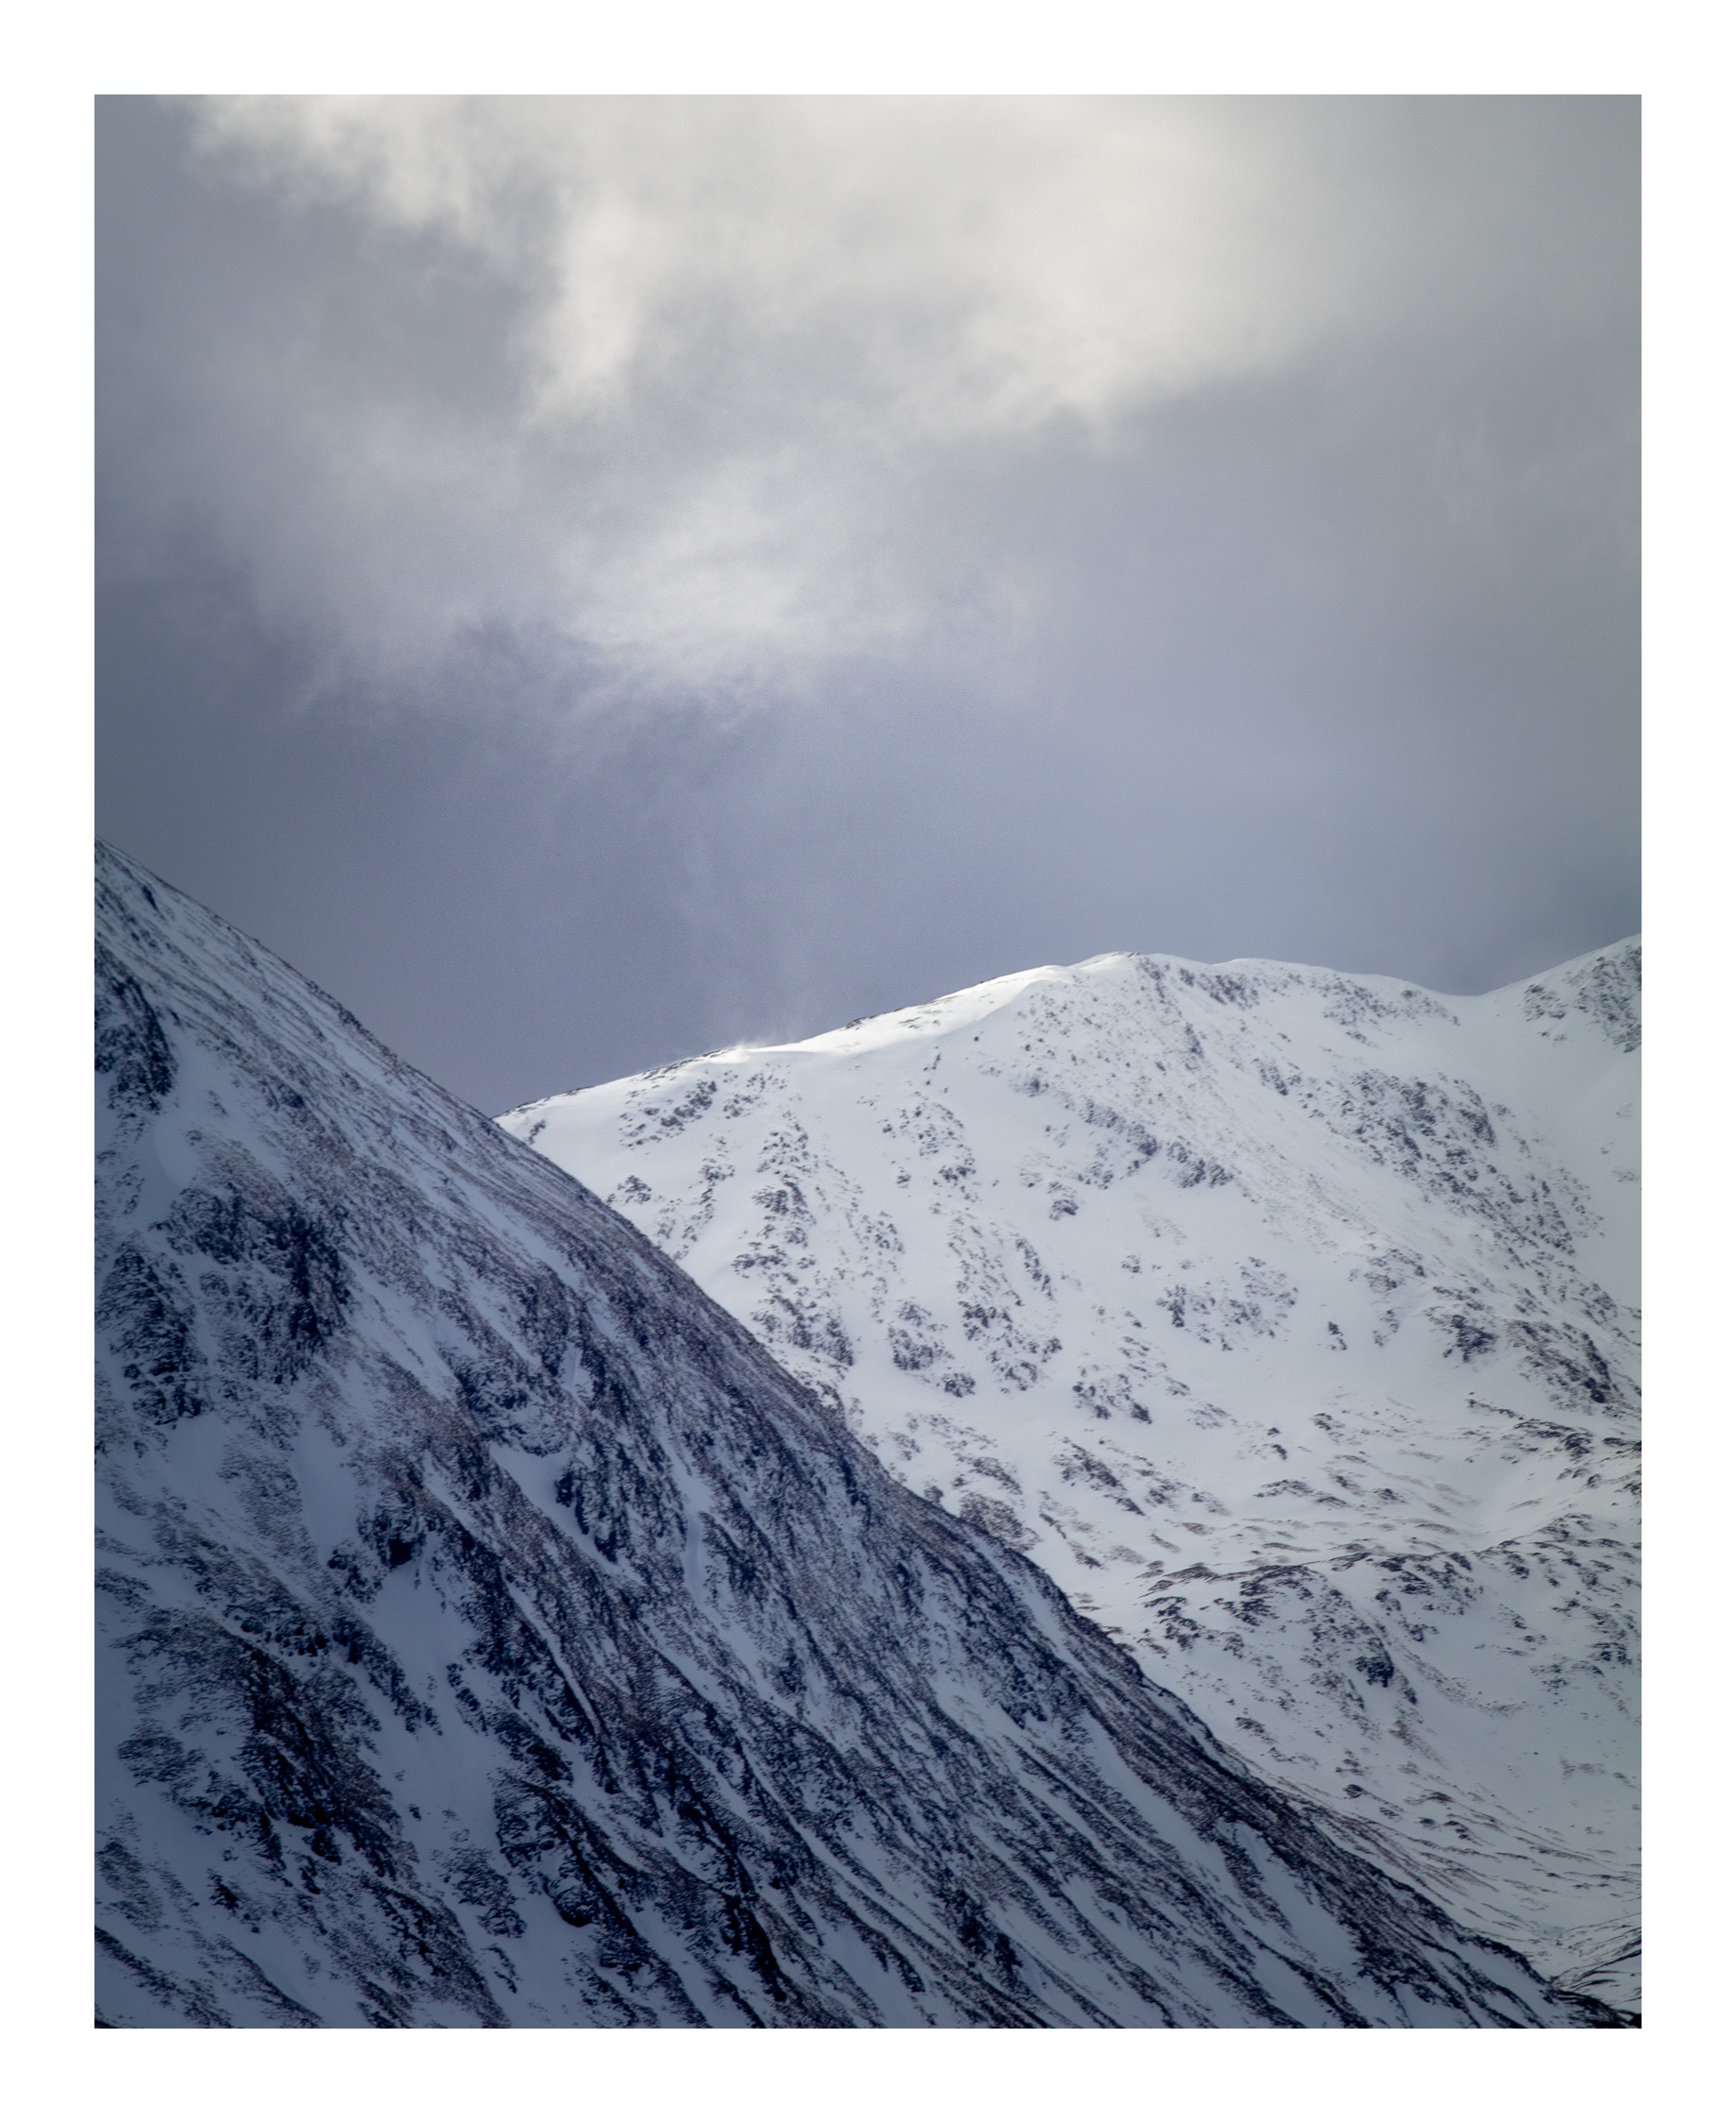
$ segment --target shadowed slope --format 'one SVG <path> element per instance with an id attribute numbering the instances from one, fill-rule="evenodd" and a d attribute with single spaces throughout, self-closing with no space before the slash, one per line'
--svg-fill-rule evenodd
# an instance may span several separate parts
<path id="1" fill-rule="evenodd" d="M 1603 2009 L 1551 1993 L 1513 1954 L 1467 1936 L 1244 1774 L 1029 1563 L 894 1484 L 848 1433 L 675 1266 L 576 1182 L 399 1062 L 326 997 L 218 920 L 105 850 L 99 868 L 100 2014 L 109 2025 L 1614 2025 Z"/>

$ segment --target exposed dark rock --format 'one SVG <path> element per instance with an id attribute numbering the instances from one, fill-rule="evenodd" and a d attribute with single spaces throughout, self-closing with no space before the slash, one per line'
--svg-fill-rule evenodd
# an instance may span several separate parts
<path id="1" fill-rule="evenodd" d="M 900 1489 L 826 1411 L 672 1264 L 571 1179 L 398 1062 L 315 989 L 209 914 L 106 851 L 100 862 L 108 988 L 99 1227 L 103 1325 L 99 2017 L 119 2026 L 1621 2025 L 1608 2007 L 1550 1991 L 1514 1953 L 1470 1936 L 1246 1772 L 1002 1539 L 1011 1507 L 981 1499 L 982 1531 Z"/>

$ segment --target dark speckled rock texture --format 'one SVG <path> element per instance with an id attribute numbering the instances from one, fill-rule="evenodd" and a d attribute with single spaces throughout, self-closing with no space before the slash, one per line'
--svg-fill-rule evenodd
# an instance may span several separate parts
<path id="1" fill-rule="evenodd" d="M 1608 2008 L 1560 1992 L 1330 1840 L 1309 1811 L 1259 1785 L 1016 1553 L 894 1484 L 844 1428 L 672 1264 L 575 1181 L 396 1060 L 327 997 L 215 918 L 108 850 L 99 856 L 99 1493 L 98 2017 L 105 2026 L 1619 2026 Z"/>

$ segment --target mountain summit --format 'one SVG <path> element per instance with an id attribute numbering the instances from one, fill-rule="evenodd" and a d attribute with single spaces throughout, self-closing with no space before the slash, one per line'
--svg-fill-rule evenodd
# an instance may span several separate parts
<path id="1" fill-rule="evenodd" d="M 908 1487 L 1031 1559 L 1267 1779 L 1336 1813 L 1337 1829 L 1476 1928 L 1519 1943 L 1553 1974 L 1637 2003 L 1638 943 L 1623 943 L 1474 999 L 1309 967 L 1119 955 L 1024 973 L 787 1045 L 736 1048 L 520 1108 L 502 1125 L 601 1192 L 777 1353 Z"/>
<path id="2" fill-rule="evenodd" d="M 289 967 L 111 852 L 99 859 L 100 2017 L 105 2025 L 1052 2026 L 1617 2025 L 1333 1842 L 1310 1809 L 1268 1790 L 1011 1547 L 893 1481 L 840 1421 L 655 1247 L 564 1173 L 403 1065 Z"/>

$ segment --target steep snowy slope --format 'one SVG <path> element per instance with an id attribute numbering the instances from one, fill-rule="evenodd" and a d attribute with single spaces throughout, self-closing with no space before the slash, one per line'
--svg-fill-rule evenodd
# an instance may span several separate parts
<path id="1" fill-rule="evenodd" d="M 1127 955 L 1023 974 L 788 1046 L 730 1050 L 519 1109 L 502 1126 L 603 1193 L 780 1354 L 908 1486 L 1031 1557 L 1263 1774 L 1337 1810 L 1353 1835 L 1469 1922 L 1631 2000 L 1637 1903 L 1635 1665 L 1638 944 L 1627 943 L 1483 998 L 1442 998 L 1399 982 L 1249 960 L 1217 967 Z"/>
<path id="2" fill-rule="evenodd" d="M 101 861 L 99 984 L 99 2014 L 108 2025 L 1613 2024 L 1606 2010 L 1549 1993 L 1511 1952 L 1473 1940 L 1249 1776 L 1021 1557 L 888 1480 L 868 1452 L 663 1255 L 567 1176 L 400 1064 L 319 993 L 220 922 L 111 854 Z"/>

